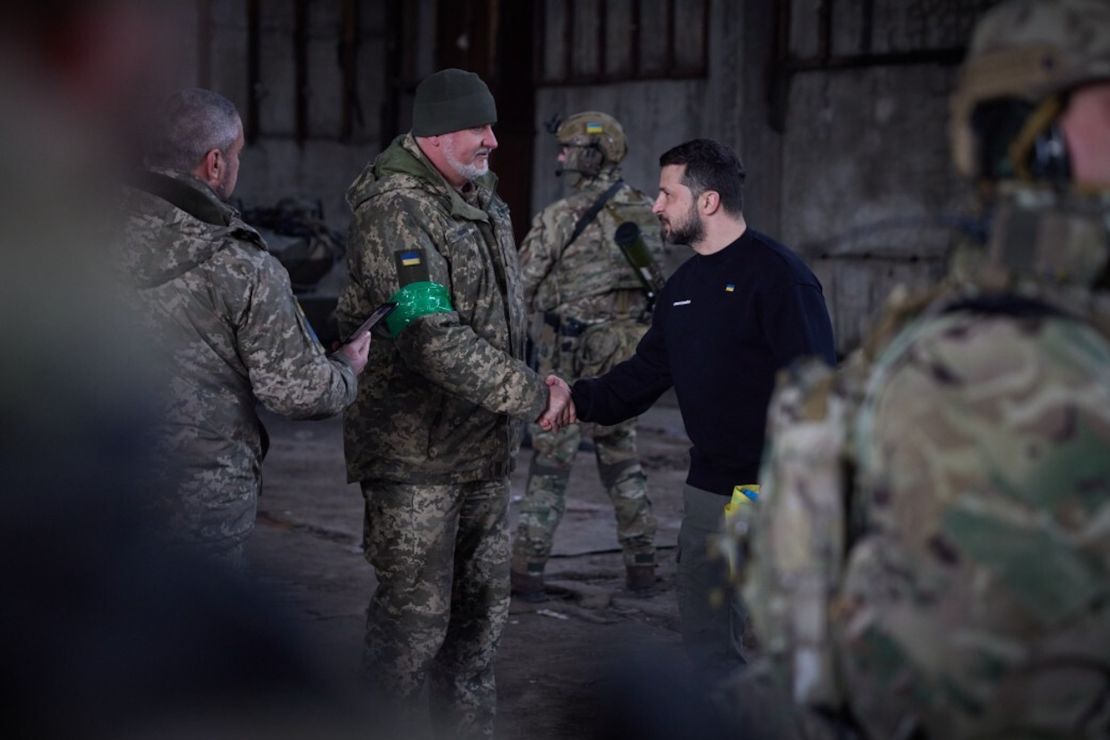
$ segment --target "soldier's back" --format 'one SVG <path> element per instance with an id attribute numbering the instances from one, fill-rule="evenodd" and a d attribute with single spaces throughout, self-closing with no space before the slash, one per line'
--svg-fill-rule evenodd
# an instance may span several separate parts
<path id="1" fill-rule="evenodd" d="M 1093 736 L 1106 731 L 1110 660 L 1110 540 L 1104 532 L 1110 507 L 1110 342 L 1083 321 L 1061 315 L 1047 306 L 1014 298 L 931 317 L 903 332 L 877 361 L 855 423 L 857 477 L 855 539 L 835 606 L 837 643 L 849 704 L 871 737 L 887 737 L 913 721 L 923 726 L 929 737 L 1013 736 Z"/>
<path id="2" fill-rule="evenodd" d="M 611 183 L 604 180 L 595 185 L 583 189 L 547 207 L 542 217 L 549 225 L 547 232 L 561 239 L 555 265 L 541 289 L 541 303 L 550 304 L 558 313 L 586 322 L 637 316 L 647 307 L 641 282 L 615 240 L 616 228 L 627 222 L 635 223 L 640 230 L 644 243 L 657 263 L 662 261 L 663 247 L 657 218 L 651 212 L 651 199 L 626 183 L 616 190 L 575 238 L 575 227 Z"/>

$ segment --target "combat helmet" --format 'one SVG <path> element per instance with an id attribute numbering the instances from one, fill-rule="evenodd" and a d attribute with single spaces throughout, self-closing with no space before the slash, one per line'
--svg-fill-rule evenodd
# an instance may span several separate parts
<path id="1" fill-rule="evenodd" d="M 588 176 L 596 176 L 605 165 L 612 166 L 618 164 L 627 153 L 627 143 L 622 126 L 616 119 L 607 114 L 594 111 L 588 111 L 572 115 L 558 125 L 555 135 L 559 145 L 569 148 L 562 167 L 564 171 L 578 172 Z"/>
<path id="2" fill-rule="evenodd" d="M 1015 178 L 1030 180 L 1069 178 L 1068 152 L 1056 124 L 1070 90 L 1089 82 L 1110 78 L 1110 4 L 1103 0 L 1024 0 L 1002 4 L 987 13 L 977 25 L 968 55 L 951 102 L 949 130 L 954 160 L 959 171 L 966 176 L 990 180 Z"/>

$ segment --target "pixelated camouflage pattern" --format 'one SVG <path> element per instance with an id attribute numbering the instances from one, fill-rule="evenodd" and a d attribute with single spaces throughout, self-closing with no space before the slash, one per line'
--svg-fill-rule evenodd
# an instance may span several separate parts
<path id="1" fill-rule="evenodd" d="M 989 247 L 960 249 L 947 282 L 918 298 L 895 292 L 872 339 L 836 373 L 813 363 L 783 374 L 769 413 L 768 448 L 761 477 L 762 501 L 750 532 L 746 522 L 725 536 L 726 545 L 751 552 L 744 594 L 769 662 L 792 701 L 830 717 L 850 715 L 866 737 L 1047 737 L 1104 737 L 1110 728 L 1110 494 L 1110 305 L 1101 289 L 1110 241 L 1105 195 L 1065 194 L 1011 187 L 997 208 Z M 1051 306 L 1050 311 L 991 309 L 1002 299 Z"/>
<path id="2" fill-rule="evenodd" d="M 657 218 L 651 212 L 651 200 L 628 185 L 622 186 L 575 241 L 568 245 L 578 219 L 621 175 L 615 167 L 606 167 L 599 176 L 580 180 L 573 195 L 555 202 L 535 217 L 520 253 L 524 297 L 534 314 L 533 327 L 538 369 L 542 376 L 552 372 L 572 383 L 579 378 L 599 376 L 633 354 L 647 327 L 643 322 L 648 305 L 639 281 L 613 239 L 617 226 L 628 220 L 637 224 L 656 261 L 658 287 L 664 282 L 658 267 L 663 247 Z M 551 550 L 554 534 L 565 508 L 565 489 L 582 432 L 580 425 L 572 425 L 555 433 L 532 429 L 534 453 L 514 542 L 514 568 L 519 572 L 541 572 Z M 653 562 L 655 523 L 635 445 L 636 418 L 614 427 L 588 426 L 595 442 L 599 473 L 616 511 L 618 535 L 627 565 Z M 544 311 L 587 326 L 577 337 L 559 333 L 541 318 Z"/>
<path id="3" fill-rule="evenodd" d="M 427 682 L 433 720 L 450 738 L 492 737 L 496 705 L 494 658 L 509 609 L 509 546 L 506 516 L 509 484 L 508 480 L 442 485 L 403 484 L 386 481 L 363 481 L 366 504 L 364 540 L 365 555 L 376 571 L 378 586 L 369 604 L 363 661 L 363 677 L 398 710 L 418 713 L 416 706 Z"/>
<path id="4" fill-rule="evenodd" d="M 949 131 L 954 161 L 960 171 L 969 176 L 978 174 L 977 143 L 971 120 L 975 108 L 985 101 L 1003 98 L 1014 98 L 1036 103 L 1090 81 L 1110 78 L 1110 4 L 1103 0 L 1022 0 L 1002 3 L 987 13 L 977 24 L 967 58 L 951 100 Z"/>
<path id="5" fill-rule="evenodd" d="M 347 193 L 354 214 L 347 257 L 351 281 L 341 295 L 337 311 L 342 331 L 349 332 L 401 287 L 395 252 L 418 249 L 431 281 L 448 287 L 454 311 L 419 316 L 395 338 L 378 327 L 358 399 L 345 416 L 345 448 L 349 480 L 384 479 L 418 484 L 498 480 L 509 472 L 524 431 L 520 421 L 535 421 L 546 406 L 547 386 L 523 361 L 526 330 L 521 281 L 507 206 L 496 194 L 492 173 L 471 184 L 465 197 L 449 185 L 421 153 L 411 134 L 399 138 L 364 170 Z"/>
<path id="6" fill-rule="evenodd" d="M 521 573 L 541 573 L 550 554 L 556 529 L 565 511 L 565 494 L 568 480 L 585 425 L 573 424 L 554 432 L 545 432 L 536 425 L 531 429 L 534 454 L 513 540 L 513 569 Z M 646 479 L 640 464 L 636 447 L 636 423 L 634 419 L 615 426 L 592 426 L 599 475 L 615 510 L 618 537 L 626 566 L 654 564 L 654 537 L 657 527 L 646 488 Z"/>
<path id="7" fill-rule="evenodd" d="M 225 223 L 207 223 L 154 195 L 134 188 L 126 191 L 127 234 L 122 259 L 133 283 L 167 386 L 168 403 L 161 442 L 167 459 L 158 481 L 170 498 L 176 531 L 189 539 L 217 549 L 233 550 L 241 545 L 253 527 L 264 452 L 264 430 L 255 410 L 258 401 L 274 412 L 296 418 L 319 418 L 338 413 L 355 398 L 357 383 L 352 368 L 341 360 L 328 357 L 311 331 L 293 295 L 287 271 L 265 249 L 263 239 L 205 185 L 187 176 L 160 172 L 190 186 Z"/>

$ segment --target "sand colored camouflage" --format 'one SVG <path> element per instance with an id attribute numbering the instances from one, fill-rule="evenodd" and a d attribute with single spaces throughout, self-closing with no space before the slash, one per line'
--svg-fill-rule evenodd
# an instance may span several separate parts
<path id="1" fill-rule="evenodd" d="M 342 332 L 350 332 L 381 303 L 391 299 L 403 285 L 426 280 L 448 287 L 454 311 L 429 314 L 414 320 L 395 338 L 382 328 L 376 331 L 358 400 L 345 417 L 345 448 L 349 480 L 381 479 L 417 483 L 440 483 L 496 480 L 507 475 L 523 434 L 523 421 L 534 421 L 546 407 L 547 389 L 541 377 L 524 364 L 525 323 L 519 271 L 507 205 L 494 193 L 495 180 L 491 174 L 474 183 L 469 202 L 445 182 L 420 152 L 410 134 L 394 143 L 366 168 L 347 193 L 354 215 L 348 252 L 350 282 L 339 299 L 338 314 Z"/>
<path id="2" fill-rule="evenodd" d="M 574 187 L 578 187 L 618 165 L 626 155 L 629 147 L 621 123 L 608 114 L 597 111 L 586 111 L 571 115 L 559 124 L 553 133 L 561 149 L 558 172 L 568 180 Z"/>
<path id="3" fill-rule="evenodd" d="M 750 534 L 752 561 L 745 592 L 766 651 L 782 736 L 1105 738 L 1110 733 L 1110 193 L 1068 185 L 1043 145 L 1062 107 L 1062 96 L 1077 84 L 1110 78 L 1110 6 L 1098 0 L 1012 0 L 993 9 L 979 23 L 951 105 L 950 138 L 957 167 L 985 179 L 991 217 L 987 244 L 967 244 L 954 253 L 948 279 L 921 295 L 895 291 L 871 339 L 837 372 L 805 366 L 782 378 L 770 411 L 762 508 Z M 991 129 L 976 130 L 971 115 L 981 104 L 1004 100 L 1029 105 L 1014 140 L 987 140 Z M 726 552 L 746 549 L 749 522 L 742 522 L 722 541 Z M 725 690 L 726 706 L 761 680 L 756 671 Z"/>
<path id="4" fill-rule="evenodd" d="M 978 104 L 998 98 L 1013 98 L 1041 105 L 1056 105 L 1055 95 L 1085 82 L 1110 78 L 1110 4 L 1102 0 L 1023 0 L 1000 4 L 985 16 L 977 26 L 956 92 L 952 95 L 949 128 L 953 157 L 959 170 L 969 176 L 980 174 L 980 143 L 971 122 L 972 113 Z"/>
<path id="5" fill-rule="evenodd" d="M 650 251 L 655 255 L 657 264 L 662 264 L 663 248 L 658 220 L 651 212 L 652 199 L 628 185 L 621 187 L 573 244 L 568 243 L 578 219 L 620 175 L 619 170 L 609 166 L 599 176 L 582 181 L 574 193 L 546 208 L 534 218 L 520 251 L 523 295 L 526 304 L 533 313 L 550 311 L 586 322 L 638 317 L 647 304 L 640 291 L 641 285 L 613 239 L 617 226 L 626 221 L 636 222 Z M 665 281 L 661 271 L 656 277 L 657 291 Z"/>
<path id="6" fill-rule="evenodd" d="M 286 270 L 265 249 L 263 239 L 205 185 L 189 177 L 165 171 L 152 174 L 188 199 L 187 211 L 148 191 L 134 187 L 126 192 L 127 232 L 124 260 L 138 294 L 158 362 L 166 377 L 168 402 L 163 441 L 168 461 L 158 477 L 170 497 L 176 531 L 215 550 L 232 550 L 240 546 L 253 528 L 266 435 L 256 413 L 257 401 L 276 413 L 296 418 L 317 418 L 338 413 L 355 398 L 357 383 L 352 369 L 344 361 L 327 356 L 306 322 L 293 295 Z"/>
<path id="7" fill-rule="evenodd" d="M 579 378 L 598 376 L 632 355 L 647 327 L 643 321 L 649 307 L 638 280 L 612 237 L 619 225 L 627 220 L 637 224 L 657 262 L 661 259 L 662 245 L 658 221 L 651 212 L 651 200 L 628 185 L 621 186 L 575 241 L 570 241 L 579 218 L 621 177 L 618 168 L 608 164 L 597 177 L 579 179 L 574 194 L 551 205 L 536 216 L 520 251 L 524 298 L 534 317 L 532 322 L 538 367 L 542 376 L 552 372 L 572 383 Z M 618 535 L 627 565 L 653 565 L 655 523 L 636 449 L 636 418 L 615 426 L 573 425 L 551 433 L 532 426 L 534 454 L 513 545 L 513 569 L 519 573 L 541 573 L 550 553 L 555 532 L 564 511 L 567 481 L 584 427 L 593 436 L 601 479 L 615 507 Z M 664 279 L 656 264 L 656 291 L 661 287 Z"/>
<path id="8" fill-rule="evenodd" d="M 782 380 L 771 407 L 761 509 L 751 534 L 751 567 L 744 592 L 769 660 L 794 703 L 850 719 L 867 738 L 896 737 L 918 731 L 928 738 L 1001 737 L 1103 737 L 1110 726 L 1110 537 L 1110 301 L 1090 284 L 1103 272 L 1110 249 L 1106 197 L 1073 195 L 1027 186 L 1010 188 L 997 207 L 990 246 L 959 250 L 950 280 L 917 300 L 896 293 L 874 338 L 837 373 L 817 366 L 796 368 Z M 748 533 L 743 523 L 731 533 L 731 547 L 742 547 Z"/>
<path id="9" fill-rule="evenodd" d="M 570 471 L 581 440 L 582 425 L 573 424 L 554 432 L 544 432 L 537 427 L 533 428 L 533 461 L 524 498 L 520 505 L 518 524 L 513 543 L 513 568 L 521 573 L 540 573 L 550 554 L 555 531 L 565 511 L 565 494 Z M 651 565 L 655 562 L 654 537 L 656 523 L 647 494 L 645 477 L 636 451 L 635 419 L 612 427 L 596 426 L 593 432 L 599 475 L 614 507 L 618 540 L 622 548 L 626 565 Z"/>

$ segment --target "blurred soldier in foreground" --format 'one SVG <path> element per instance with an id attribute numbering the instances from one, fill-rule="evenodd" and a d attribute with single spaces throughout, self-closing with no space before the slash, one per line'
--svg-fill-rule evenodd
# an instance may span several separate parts
<path id="1" fill-rule="evenodd" d="M 173 529 L 188 541 L 237 559 L 254 524 L 266 441 L 255 405 L 260 401 L 273 411 L 296 418 L 318 418 L 335 414 L 355 399 L 357 375 L 366 363 L 369 334 L 327 356 L 296 303 L 286 270 L 266 250 L 262 239 L 227 203 L 235 187 L 244 140 L 241 119 L 231 102 L 208 90 L 192 89 L 175 94 L 159 114 L 146 161 L 148 168 L 126 195 L 128 214 L 126 260 L 168 380 L 169 408 L 163 431 L 168 478 L 156 484 L 167 486 Z"/>
<path id="2" fill-rule="evenodd" d="M 805 712 L 773 714 L 767 702 L 750 702 L 758 676 L 749 672 L 725 695 L 751 736 L 794 735 L 879 738 L 1108 737 L 1110 724 L 1110 296 L 1106 294 L 1110 248 L 1110 6 L 1102 0 L 1020 1 L 999 5 L 979 22 L 952 104 L 951 132 L 957 166 L 981 184 L 991 225 L 987 242 L 959 249 L 944 283 L 916 298 L 895 291 L 877 331 L 839 374 L 813 364 L 784 374 L 769 416 L 769 453 L 762 478 L 763 502 L 754 526 L 746 600 L 778 683 Z M 747 516 L 733 518 L 733 544 L 744 539 Z"/>
<path id="3" fill-rule="evenodd" d="M 160 405 L 148 382 L 149 343 L 128 317 L 130 307 L 111 270 L 118 171 L 134 149 L 130 116 L 171 59 L 178 28 L 166 25 L 166 3 L 143 0 L 55 0 L 0 5 L 0 97 L 7 115 L 0 117 L 1 249 L 0 294 L 0 470 L 0 574 L 5 588 L 0 620 L 0 720 L 6 738 L 160 738 L 265 736 L 269 738 L 350 737 L 351 713 L 313 661 L 314 653 L 282 611 L 282 600 L 264 595 L 262 586 L 186 549 L 169 547 L 143 509 L 151 493 L 140 476 Z"/>
<path id="4" fill-rule="evenodd" d="M 570 116 L 555 132 L 559 145 L 560 172 L 574 177 L 575 193 L 550 205 L 536 216 L 519 252 L 525 305 L 542 321 L 543 331 L 535 340 L 540 374 L 555 373 L 568 380 L 601 375 L 631 355 L 648 325 L 653 299 L 665 282 L 657 265 L 663 251 L 658 221 L 652 213 L 652 200 L 622 181 L 619 166 L 628 148 L 621 124 L 605 113 L 585 112 Z M 543 574 L 556 529 L 565 510 L 565 491 L 581 435 L 581 425 L 573 424 L 553 432 L 532 429 L 533 457 L 513 545 L 512 592 L 535 599 L 543 594 Z M 636 448 L 636 421 L 635 417 L 614 426 L 596 426 L 593 432 L 599 475 L 615 508 L 619 540 L 624 552 L 628 587 L 636 592 L 650 588 L 655 581 L 654 518 Z M 640 253 L 630 255 L 615 239 L 619 227 L 640 235 L 632 244 Z"/>
<path id="5" fill-rule="evenodd" d="M 539 376 L 524 364 L 525 317 L 519 270 L 508 209 L 497 193 L 488 158 L 497 145 L 495 101 L 484 82 L 473 73 L 447 68 L 424 79 L 415 92 L 412 131 L 398 138 L 366 168 L 347 192 L 354 218 L 348 255 L 351 281 L 338 302 L 341 329 L 350 330 L 386 300 L 399 304 L 374 342 L 365 385 L 345 419 L 345 450 L 349 480 L 360 482 L 366 503 L 364 547 L 379 581 L 368 610 L 363 673 L 376 692 L 419 721 L 415 705 L 428 678 L 434 717 L 450 735 L 491 737 L 496 705 L 494 658 L 509 607 L 508 479 L 526 420 L 550 425 L 570 403 L 565 382 Z"/>

